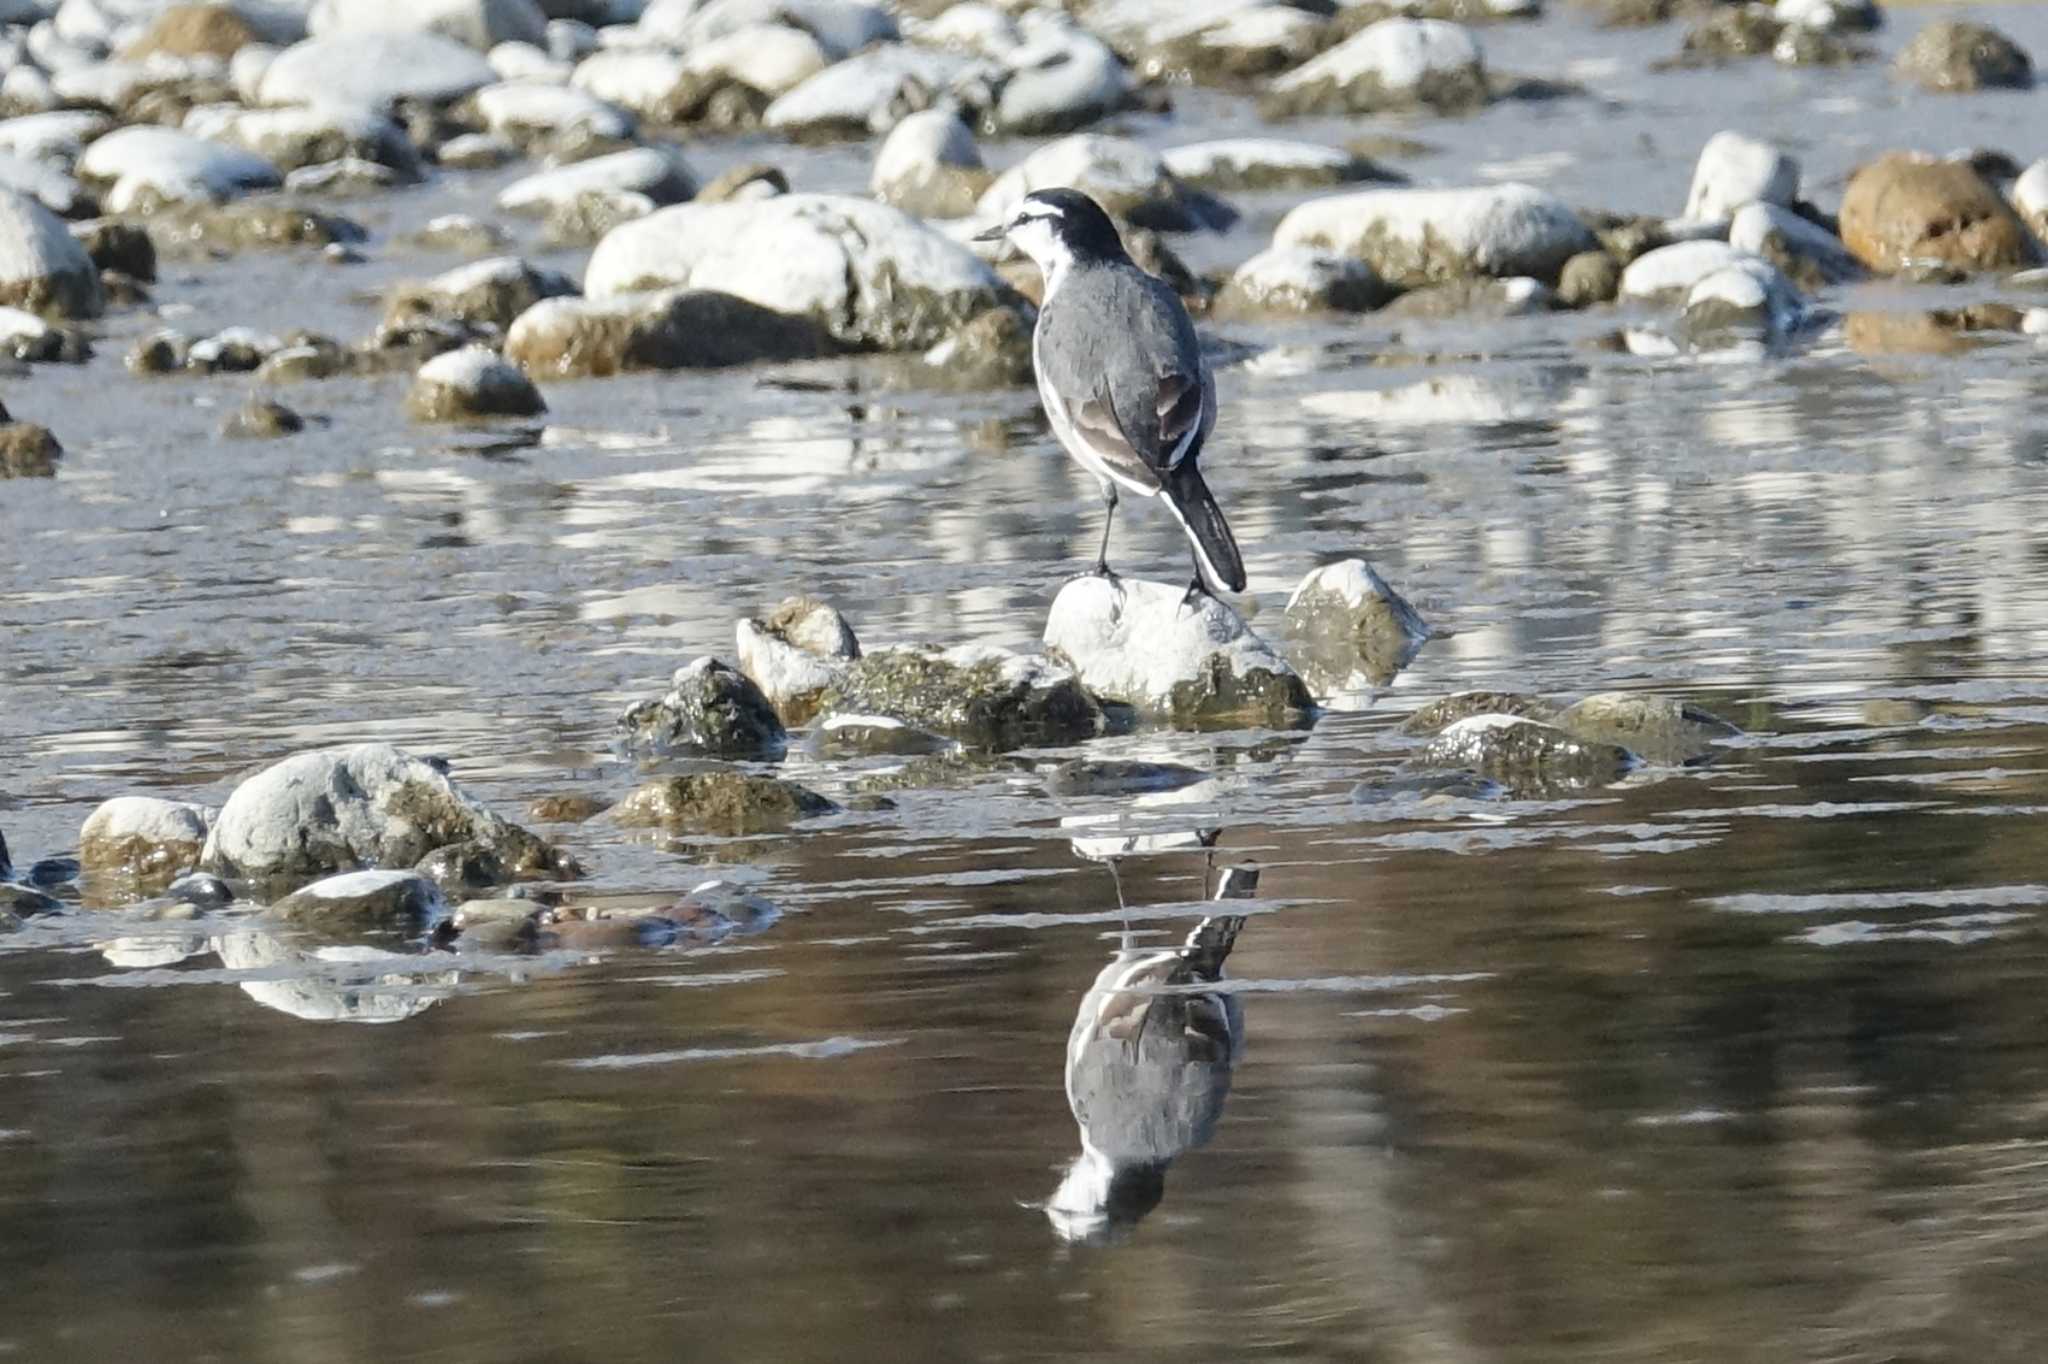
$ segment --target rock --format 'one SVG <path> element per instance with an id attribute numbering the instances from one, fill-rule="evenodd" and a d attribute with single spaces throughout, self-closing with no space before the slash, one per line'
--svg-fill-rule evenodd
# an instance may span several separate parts
<path id="1" fill-rule="evenodd" d="M 404 405 L 414 420 L 425 422 L 457 422 L 496 417 L 531 417 L 545 412 L 546 406 L 537 389 L 521 370 L 484 346 L 470 346 L 437 355 L 421 366 Z"/>
<path id="2" fill-rule="evenodd" d="M 987 131 L 1014 136 L 1040 136 L 1075 131 L 1124 108 L 1134 99 L 1131 80 L 1113 51 L 1097 38 L 1078 30 L 1050 31 L 1005 56 L 1010 72 L 986 121 Z"/>
<path id="3" fill-rule="evenodd" d="M 246 373 L 256 370 L 269 355 L 282 348 L 283 344 L 279 338 L 247 327 L 229 327 L 191 344 L 186 348 L 185 367 L 205 373 Z"/>
<path id="4" fill-rule="evenodd" d="M 1413 736 L 1427 736 L 1437 734 L 1460 720 L 1480 715 L 1497 714 L 1522 717 L 1553 723 L 1561 712 L 1559 708 L 1538 697 L 1526 694 L 1485 691 L 1467 691 L 1452 694 L 1419 708 L 1402 723 L 1401 732 Z"/>
<path id="5" fill-rule="evenodd" d="M 117 271 L 141 282 L 154 282 L 157 277 L 157 262 L 154 242 L 146 229 L 138 225 L 111 219 L 95 219 L 69 224 L 69 230 L 82 246 L 95 267 L 102 271 Z"/>
<path id="6" fill-rule="evenodd" d="M 479 844 L 464 843 L 446 845 L 427 854 L 412 870 L 433 883 L 447 900 L 454 902 L 502 886 L 513 879 L 494 850 Z"/>
<path id="7" fill-rule="evenodd" d="M 1480 46 L 1468 30 L 1451 22 L 1395 17 L 1374 23 L 1339 45 L 1272 82 L 1260 108 L 1270 119 L 1311 114 L 1352 115 L 1421 108 L 1441 113 L 1468 112 L 1489 103 L 1490 93 Z"/>
<path id="8" fill-rule="evenodd" d="M 1076 758 L 1059 763 L 1044 773 L 1048 794 L 1061 797 L 1123 796 L 1180 790 L 1207 780 L 1210 774 L 1181 764 L 1125 760 L 1107 760 Z"/>
<path id="9" fill-rule="evenodd" d="M 391 1024 L 417 1015 L 454 993 L 460 977 L 454 970 L 425 971 L 381 946 L 338 942 L 308 950 L 286 943 L 253 920 L 244 920 L 208 940 L 226 970 L 250 975 L 237 983 L 240 990 L 260 1006 L 306 1021 Z M 428 926 L 405 920 L 369 927 L 410 933 L 426 927 L 439 931 L 446 919 L 438 917 Z M 362 930 L 346 920 L 327 931 L 353 934 Z"/>
<path id="10" fill-rule="evenodd" d="M 607 808 L 606 803 L 592 796 L 576 793 L 539 797 L 529 806 L 528 817 L 541 822 L 578 824 L 593 818 Z"/>
<path id="11" fill-rule="evenodd" d="M 1319 144 L 1271 138 L 1245 137 L 1202 142 L 1168 149 L 1161 155 L 1166 169 L 1179 183 L 1215 191 L 1264 191 L 1308 189 L 1367 181 L 1398 182 L 1404 178 L 1344 149 Z"/>
<path id="12" fill-rule="evenodd" d="M 574 200 L 550 207 L 541 233 L 543 242 L 554 247 L 590 247 L 622 224 L 650 216 L 658 206 L 647 195 L 632 191 L 600 190 L 579 194 Z"/>
<path id="13" fill-rule="evenodd" d="M 969 214 L 992 180 L 968 126 L 951 109 L 939 108 L 910 113 L 891 131 L 877 155 L 870 178 L 870 192 L 881 201 L 922 217 L 955 218 Z"/>
<path id="14" fill-rule="evenodd" d="M 1524 717 L 1502 714 L 1482 714 L 1457 720 L 1438 733 L 1424 748 L 1417 761 L 1431 767 L 1465 769 L 1504 783 L 1514 795 L 1523 797 L 1562 793 L 1571 789 L 1614 782 L 1640 764 L 1630 751 L 1615 745 L 1581 739 L 1554 725 Z"/>
<path id="15" fill-rule="evenodd" d="M 920 729 L 889 717 L 852 714 L 834 714 L 824 718 L 815 726 L 813 748 L 820 758 L 830 761 L 867 757 L 901 757 L 958 756 L 963 750 L 958 741 Z"/>
<path id="16" fill-rule="evenodd" d="M 402 32 L 439 34 L 483 53 L 501 42 L 523 42 L 540 45 L 546 42 L 546 16 L 533 0 L 315 0 L 308 15 L 308 29 L 315 38 L 344 34 Z"/>
<path id="17" fill-rule="evenodd" d="M 1995 29 L 1975 23 L 1940 20 L 1926 26 L 1900 53 L 1893 67 L 1897 75 L 1933 92 L 1970 92 L 1995 88 L 2029 89 L 2034 82 L 2030 57 L 2013 41 Z"/>
<path id="18" fill-rule="evenodd" d="M 788 193 L 790 188 L 786 175 L 775 166 L 760 162 L 737 163 L 706 183 L 697 193 L 694 203 L 751 202 Z"/>
<path id="19" fill-rule="evenodd" d="M 651 0 L 636 25 L 643 40 L 687 51 L 740 34 L 752 34 L 767 26 L 785 25 L 814 36 L 832 61 L 841 60 L 875 44 L 895 43 L 900 36 L 896 22 L 884 7 L 845 0 Z"/>
<path id="20" fill-rule="evenodd" d="M 614 821 L 626 827 L 658 827 L 736 836 L 783 829 L 799 820 L 835 812 L 835 804 L 798 784 L 774 778 L 726 771 L 671 776 L 653 781 L 635 790 L 607 813 Z"/>
<path id="21" fill-rule="evenodd" d="M 615 295 L 600 299 L 566 297 L 543 300 L 519 315 L 506 334 L 505 356 L 531 374 L 560 377 L 602 377 L 631 371 L 715 368 L 763 362 L 808 359 L 830 354 L 837 349 L 828 333 L 811 320 L 782 314 L 728 294 L 708 290 L 682 289 Z"/>
<path id="22" fill-rule="evenodd" d="M 1177 20 L 1168 20 L 1152 27 L 1140 58 L 1140 68 L 1149 79 L 1187 79 L 1198 84 L 1239 85 L 1301 65 L 1326 46 L 1331 23 L 1323 16 L 1281 4 L 1230 6 L 1218 17 L 1202 7 Z"/>
<path id="23" fill-rule="evenodd" d="M 1072 671 L 1048 659 L 980 646 L 959 646 L 945 651 L 902 647 L 864 654 L 852 663 L 820 700 L 821 713 L 885 718 L 958 740 L 971 747 L 999 751 L 1018 747 L 1071 742 L 1096 735 L 1104 725 L 1101 709 Z"/>
<path id="24" fill-rule="evenodd" d="M 670 287 L 716 288 L 775 311 L 816 321 L 842 345 L 859 350 L 923 349 L 935 343 L 959 323 L 1004 300 L 1005 290 L 989 267 L 963 247 L 898 210 L 865 199 L 819 194 L 791 194 L 754 202 L 677 206 L 616 228 L 599 243 L 586 270 L 585 291 L 595 297 Z"/>
<path id="25" fill-rule="evenodd" d="M 208 833 L 208 811 L 199 806 L 150 797 L 118 797 L 103 802 L 87 817 L 80 834 L 79 857 L 86 874 L 137 883 L 169 883 L 173 877 L 196 866 Z"/>
<path id="26" fill-rule="evenodd" d="M 1348 559 L 1310 571 L 1296 587 L 1287 604 L 1285 616 L 1307 684 L 1319 698 L 1346 692 L 1370 692 L 1387 685 L 1413 658 L 1432 633 L 1419 614 L 1362 559 Z"/>
<path id="27" fill-rule="evenodd" d="M 18 931 L 24 920 L 36 915 L 62 912 L 64 902 L 27 886 L 0 882 L 0 932 Z"/>
<path id="28" fill-rule="evenodd" d="M 1874 0 L 1778 0 L 1773 9 L 1774 16 L 1783 23 L 1828 33 L 1867 32 L 1876 30 L 1882 24 L 1882 12 Z"/>
<path id="29" fill-rule="evenodd" d="M 1790 207 L 1799 190 L 1799 163 L 1769 143 L 1724 130 L 1711 137 L 1700 154 L 1686 205 L 1685 218 L 1703 221 L 1727 219 L 1744 206 L 1756 202 Z"/>
<path id="30" fill-rule="evenodd" d="M 1017 308 L 996 307 L 979 314 L 926 352 L 922 358 L 924 377 L 936 377 L 945 386 L 974 391 L 1027 386 L 1035 381 L 1032 356 L 1033 322 Z"/>
<path id="31" fill-rule="evenodd" d="M 104 297 L 98 271 L 86 251 L 51 211 L 34 199 L 15 190 L 0 188 L 0 305 L 17 306 L 48 317 L 89 318 L 100 316 L 104 308 Z"/>
<path id="32" fill-rule="evenodd" d="M 23 363 L 83 363 L 91 357 L 91 344 L 75 329 L 54 326 L 37 315 L 18 308 L 0 307 L 0 353 Z"/>
<path id="33" fill-rule="evenodd" d="M 2009 195 L 2011 204 L 2037 239 L 2048 241 L 2048 157 L 2028 167 L 2011 185 Z"/>
<path id="34" fill-rule="evenodd" d="M 402 243 L 430 250 L 452 251 L 475 256 L 498 254 L 511 244 L 511 237 L 497 225 L 469 215 L 456 213 L 435 217 L 418 230 L 399 239 Z"/>
<path id="35" fill-rule="evenodd" d="M 1183 606 L 1185 588 L 1129 578 L 1087 577 L 1070 580 L 1055 599 L 1043 637 L 1050 656 L 1074 668 L 1090 693 L 1176 725 L 1194 727 L 1252 724 L 1279 727 L 1298 724 L 1313 712 L 1313 703 L 1300 677 L 1223 602 L 1207 595 Z"/>
<path id="36" fill-rule="evenodd" d="M 256 371 L 255 378 L 259 385 L 294 383 L 331 378 L 354 371 L 362 358 L 331 338 L 310 335 L 269 354 Z"/>
<path id="37" fill-rule="evenodd" d="M 1557 305 L 1554 293 L 1539 281 L 1522 276 L 1504 279 L 1462 279 L 1411 289 L 1393 300 L 1382 310 L 1387 316 L 1438 320 L 1469 317 L 1502 317 L 1521 316 L 1550 311 Z"/>
<path id="38" fill-rule="evenodd" d="M 1773 264 L 1799 287 L 1813 291 L 1863 278 L 1865 271 L 1840 240 L 1820 226 L 1790 210 L 1771 204 L 1753 203 L 1738 211 L 1730 228 L 1729 245 L 1735 250 L 1749 252 Z"/>
<path id="39" fill-rule="evenodd" d="M 1808 313 L 1804 299 L 1781 271 L 1758 257 L 1742 257 L 1699 280 L 1687 294 L 1681 326 L 1682 337 L 1695 349 L 1715 349 L 1746 341 L 1776 342 L 1803 327 Z"/>
<path id="40" fill-rule="evenodd" d="M 72 176 L 53 166 L 23 158 L 10 153 L 0 152 L 0 187 L 32 197 L 56 214 L 68 217 L 90 209 L 90 197 Z"/>
<path id="41" fill-rule="evenodd" d="M 169 129 L 136 125 L 113 132 L 91 144 L 77 165 L 81 176 L 111 186 L 105 199 L 109 210 L 118 213 L 148 213 L 172 204 L 220 204 L 253 190 L 280 187 L 283 178 L 277 168 L 263 158 L 227 145 Z"/>
<path id="42" fill-rule="evenodd" d="M 305 426 L 304 419 L 290 408 L 271 400 L 252 398 L 226 420 L 222 428 L 222 436 L 232 439 L 274 439 L 301 432 Z"/>
<path id="43" fill-rule="evenodd" d="M 629 113 L 583 91 L 529 80 L 508 82 L 486 87 L 474 95 L 475 106 L 491 132 L 522 148 L 579 152 L 631 141 L 636 123 Z"/>
<path id="44" fill-rule="evenodd" d="M 442 764 L 415 757 L 389 745 L 364 744 L 298 752 L 239 784 L 214 820 L 201 859 L 201 868 L 215 875 L 268 881 L 305 878 L 375 866 L 412 866 L 433 849 L 455 843 L 478 843 L 493 850 L 516 875 L 546 875 L 556 867 L 560 855 L 535 836 L 496 815 L 450 780 Z"/>
<path id="45" fill-rule="evenodd" d="M 361 197 L 380 193 L 399 184 L 401 178 L 389 166 L 358 158 L 351 157 L 292 169 L 285 176 L 284 187 L 289 193 L 318 194 L 339 197 Z M 360 255 L 335 246 L 328 252 L 345 251 L 347 256 L 345 263 L 359 263 Z"/>
<path id="46" fill-rule="evenodd" d="M 777 25 L 755 33 L 737 34 L 682 57 L 668 51 L 638 48 L 606 48 L 580 61 L 571 79 L 574 86 L 655 124 L 698 123 L 711 128 L 753 127 L 771 100 L 825 69 L 824 53 L 810 36 Z"/>
<path id="47" fill-rule="evenodd" d="M 1858 168 L 1847 184 L 1841 210 L 1841 235 L 1850 252 L 1866 266 L 1881 273 L 1894 273 L 1915 262 L 1931 261 L 1968 270 L 2012 270 L 2034 262 L 2034 249 L 2022 223 L 1998 194 L 1969 164 L 1906 154 L 1892 154 Z"/>
<path id="48" fill-rule="evenodd" d="M 361 226 L 344 216 L 269 195 L 215 207 L 195 206 L 166 209 L 151 215 L 151 231 L 160 249 L 167 252 L 200 253 L 258 248 L 325 247 L 362 242 L 367 234 Z"/>
<path id="49" fill-rule="evenodd" d="M 1877 54 L 1867 46 L 1849 42 L 1828 31 L 1799 24 L 1784 25 L 1771 49 L 1772 59 L 1782 66 L 1838 66 L 1875 60 Z"/>
<path id="50" fill-rule="evenodd" d="M 74 163 L 88 144 L 112 129 L 114 121 L 105 114 L 94 110 L 55 110 L 0 120 L 0 151 L 29 161 L 68 167 Z"/>
<path id="51" fill-rule="evenodd" d="M 700 111 L 715 91 L 725 86 L 740 86 L 770 101 L 790 92 L 847 55 L 827 48 L 810 31 L 773 22 L 742 27 L 700 44 L 686 45 L 682 71 L 684 88 L 694 87 L 686 100 L 692 114 Z"/>
<path id="52" fill-rule="evenodd" d="M 1676 242 L 1647 252 L 1632 262 L 1621 274 L 1619 292 L 1620 298 L 1653 302 L 1669 302 L 1682 298 L 1702 279 L 1749 256 L 1725 242 L 1712 239 Z"/>
<path id="53" fill-rule="evenodd" d="M 1561 307 L 1577 309 L 1613 301 L 1619 291 L 1622 274 L 1621 264 L 1610 253 L 1603 249 L 1579 253 L 1568 260 L 1560 274 L 1556 297 Z"/>
<path id="54" fill-rule="evenodd" d="M 326 877 L 273 903 L 267 912 L 273 918 L 334 932 L 396 930 L 410 934 L 421 932 L 447 917 L 447 904 L 440 889 L 430 879 L 408 870 L 379 869 L 355 871 Z"/>
<path id="55" fill-rule="evenodd" d="M 521 152 L 506 140 L 488 133 L 461 134 L 442 144 L 435 153 L 435 160 L 442 168 L 460 170 L 484 170 L 495 169 L 519 159 Z"/>
<path id="56" fill-rule="evenodd" d="M 190 338 L 172 329 L 162 329 L 140 338 L 124 360 L 129 372 L 139 375 L 154 375 L 171 373 L 184 369 L 190 345 Z"/>
<path id="57" fill-rule="evenodd" d="M 145 32 L 123 49 L 122 60 L 141 63 L 153 56 L 187 57 L 208 56 L 225 61 L 247 44 L 261 40 L 257 29 L 232 5 L 180 3 L 161 10 Z"/>
<path id="58" fill-rule="evenodd" d="M 714 658 L 702 657 L 675 671 L 669 691 L 660 699 L 633 704 L 618 719 L 627 753 L 637 755 L 664 755 L 679 751 L 734 758 L 776 756 L 786 747 L 787 734 L 767 696 L 745 674 Z"/>
<path id="59" fill-rule="evenodd" d="M 402 100 L 442 105 L 497 81 L 496 73 L 480 53 L 443 36 L 429 32 L 350 31 L 298 42 L 277 55 L 263 71 L 256 88 L 260 103 L 268 105 L 340 105 L 383 113 Z"/>
<path id="60" fill-rule="evenodd" d="M 1187 192 L 1172 176 L 1159 153 L 1133 140 L 1096 134 L 1076 134 L 1043 146 L 996 179 L 977 204 L 977 215 L 991 221 L 1009 217 L 1029 192 L 1044 188 L 1070 187 L 1088 194 L 1113 216 L 1147 228 L 1168 232 L 1225 228 L 1235 217 L 1219 202 Z"/>
<path id="61" fill-rule="evenodd" d="M 540 300 L 576 294 L 575 282 L 558 272 L 534 267 L 518 257 L 504 256 L 463 265 L 425 282 L 398 286 L 388 303 L 382 324 L 386 329 L 410 326 L 425 320 L 452 321 L 504 330 L 513 320 Z"/>
<path id="62" fill-rule="evenodd" d="M 1556 720 L 1556 725 L 1583 740 L 1622 747 L 1653 763 L 1680 764 L 1692 762 L 1712 752 L 1718 742 L 1742 734 L 1736 726 L 1699 707 L 1661 696 L 1619 692 L 1590 695 L 1565 710 Z"/>
<path id="63" fill-rule="evenodd" d="M 57 461 L 62 455 L 62 448 L 48 428 L 25 422 L 0 422 L 0 478 L 54 477 Z"/>
<path id="64" fill-rule="evenodd" d="M 762 125 L 788 136 L 816 140 L 865 136 L 890 129 L 903 115 L 933 106 L 967 69 L 966 60 L 954 54 L 900 45 L 873 48 L 824 69 L 770 102 L 761 115 Z"/>
<path id="65" fill-rule="evenodd" d="M 825 693 L 838 684 L 849 665 L 861 657 L 861 648 L 850 623 L 834 608 L 817 598 L 802 596 L 785 599 L 764 617 L 743 619 L 736 625 L 736 649 L 741 671 L 757 685 L 787 725 L 803 725 L 815 714 Z"/>
<path id="66" fill-rule="evenodd" d="M 1212 302 L 1212 312 L 1219 317 L 1243 317 L 1265 315 L 1294 316 L 1317 313 L 1369 311 L 1386 303 L 1395 293 L 1364 261 L 1308 247 L 1273 247 L 1256 255 L 1237 269 Z"/>
<path id="67" fill-rule="evenodd" d="M 506 42 L 494 46 L 486 52 L 486 58 L 504 82 L 526 82 L 558 88 L 566 86 L 574 71 L 574 59 L 558 60 L 540 46 L 524 42 Z"/>
<path id="68" fill-rule="evenodd" d="M 419 176 L 419 156 L 404 128 L 384 114 L 363 108 L 323 106 L 241 110 L 232 106 L 196 108 L 184 119 L 183 131 L 192 136 L 224 142 L 258 156 L 275 168 L 286 172 L 352 158 L 373 162 L 390 168 L 394 175 L 409 181 Z"/>
<path id="69" fill-rule="evenodd" d="M 1689 28 L 1682 41 L 1680 56 L 1672 65 L 1680 67 L 1700 66 L 1771 54 L 1786 27 L 1761 4 L 1729 4 L 1712 6 L 1701 21 Z"/>
<path id="70" fill-rule="evenodd" d="M 514 213 L 539 214 L 575 201 L 588 194 L 626 192 L 644 195 L 656 205 L 678 204 L 689 200 L 697 190 L 694 177 L 679 158 L 658 148 L 642 147 L 620 151 L 523 177 L 502 189 L 495 200 L 499 209 Z"/>
<path id="71" fill-rule="evenodd" d="M 1275 231 L 1274 245 L 1315 247 L 1362 259 L 1385 281 L 1406 289 L 1461 278 L 1526 276 L 1545 281 L 1554 280 L 1570 257 L 1599 246 L 1592 234 L 1565 203 L 1544 190 L 1510 183 L 1465 189 L 1379 189 L 1314 199 L 1289 211 Z"/>

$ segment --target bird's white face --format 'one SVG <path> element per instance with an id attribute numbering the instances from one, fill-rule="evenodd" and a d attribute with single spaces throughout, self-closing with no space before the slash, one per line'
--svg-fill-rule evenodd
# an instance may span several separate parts
<path id="1" fill-rule="evenodd" d="M 1045 277 L 1048 298 L 1065 275 L 1073 259 L 1073 252 L 1061 235 L 1063 216 L 1059 208 L 1027 197 L 1002 226 L 983 236 L 987 239 L 1000 237 L 1032 259 Z"/>

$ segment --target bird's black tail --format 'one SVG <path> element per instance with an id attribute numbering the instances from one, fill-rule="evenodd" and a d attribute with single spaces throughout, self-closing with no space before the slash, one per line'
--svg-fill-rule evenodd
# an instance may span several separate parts
<path id="1" fill-rule="evenodd" d="M 1164 497 L 1189 537 L 1209 578 L 1227 590 L 1240 593 L 1246 586 L 1246 576 L 1241 556 L 1228 524 L 1200 474 L 1193 457 L 1163 475 Z"/>

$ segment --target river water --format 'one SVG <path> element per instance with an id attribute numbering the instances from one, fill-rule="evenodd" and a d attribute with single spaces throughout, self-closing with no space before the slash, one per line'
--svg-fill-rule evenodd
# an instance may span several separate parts
<path id="1" fill-rule="evenodd" d="M 0 942 L 0 1351 L 26 1359 L 553 1361 L 672 1359 L 2020 1360 L 2037 1358 L 2048 1247 L 2048 1074 L 2042 909 L 2048 902 L 2048 369 L 2025 337 L 1953 354 L 1886 353 L 1844 328 L 1763 364 L 1638 360 L 1602 344 L 1612 313 L 1505 321 L 1222 329 L 1249 357 L 1218 374 L 1225 416 L 1204 464 L 1246 547 L 1259 626 L 1313 564 L 1362 552 L 1442 631 L 1395 682 L 1298 732 L 1144 733 L 1087 745 L 1088 756 L 1187 762 L 1215 779 L 1172 797 L 1054 796 L 1046 751 L 768 839 L 651 841 L 605 825 L 540 826 L 588 864 L 585 902 L 651 904 L 718 874 L 773 902 L 780 920 L 709 947 L 532 956 L 232 956 L 116 909 L 83 907 Z M 1029 392 L 930 395 L 857 363 L 549 386 L 545 427 L 488 439 L 406 426 L 400 376 L 293 391 L 316 428 L 278 445 L 215 441 L 238 380 L 126 380 L 118 356 L 140 318 L 116 319 L 94 365 L 9 384 L 9 406 L 55 425 L 69 450 L 59 479 L 0 487 L 0 727 L 10 754 L 0 818 L 18 865 L 66 852 L 98 800 L 143 792 L 218 803 L 241 777 L 298 748 L 373 738 L 448 757 L 462 783 L 513 817 L 542 795 L 620 796 L 638 775 L 611 752 L 611 717 L 697 653 L 730 651 L 733 619 L 801 589 L 838 603 L 866 641 L 1033 643 L 1053 591 L 1092 554 L 1098 504 L 1043 431 Z M 1781 138 L 1804 156 L 1814 197 L 1872 149 L 1988 145 L 2039 157 L 2041 96 L 1905 96 L 1878 71 L 1644 73 L 1678 32 L 1598 33 L 1570 14 L 1488 36 L 1496 66 L 1577 77 L 1606 97 L 1415 126 L 1417 175 L 1536 177 L 1580 202 L 1675 212 L 1699 142 L 1722 125 Z M 1103 968 L 1194 930 L 1213 867 L 1259 866 L 1224 984 L 1169 991 L 1243 1023 L 1201 1066 L 1206 1138 L 1099 1218 L 1049 1206 L 1082 1146 L 1066 1090 L 1069 1031 Z M 1412 751 L 1398 722 L 1426 700 L 1469 687 L 1670 694 L 1742 726 L 1714 759 L 1543 802 L 1358 797 Z M 380 284 L 437 265 L 391 249 L 351 273 L 278 258 L 173 270 L 158 292 L 178 323 L 369 329 Z M 1185 562 L 1174 527 L 1142 507 L 1118 522 L 1118 566 L 1171 578 Z M 488 177 L 373 204 L 380 233 L 489 198 Z M 1997 291 L 1866 286 L 1827 305 L 1904 314 Z M 1247 256 L 1291 198 L 1248 196 L 1248 225 L 1187 251 L 1200 264 Z M 864 151 L 770 149 L 813 187 L 858 184 Z M 1190 95 L 1180 121 L 1131 125 L 1160 143 L 1230 128 L 1243 106 Z M 785 773 L 838 797 L 877 773 L 795 755 Z M 2048 52 L 2048 10 L 1989 12 L 2037 53 Z M 1156 835 L 1112 870 L 1088 836 Z M 710 170 L 763 146 L 693 150 Z M 1893 51 L 1920 22 L 1913 10 L 1876 41 Z"/>

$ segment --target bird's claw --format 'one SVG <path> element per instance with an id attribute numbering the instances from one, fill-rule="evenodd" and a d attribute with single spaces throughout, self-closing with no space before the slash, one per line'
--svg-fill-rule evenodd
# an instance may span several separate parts
<path id="1" fill-rule="evenodd" d="M 1198 598 L 1210 596 L 1200 577 L 1196 576 L 1191 582 L 1179 604 L 1179 608 L 1185 608 L 1196 603 Z"/>

